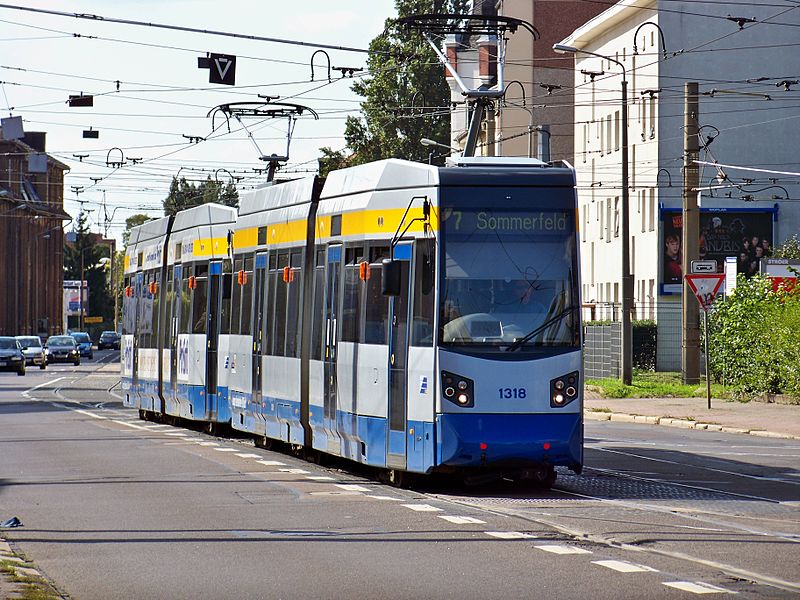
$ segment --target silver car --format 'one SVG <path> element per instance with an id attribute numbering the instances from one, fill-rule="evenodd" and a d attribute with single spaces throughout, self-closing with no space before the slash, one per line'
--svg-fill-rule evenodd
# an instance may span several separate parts
<path id="1" fill-rule="evenodd" d="M 26 360 L 26 365 L 38 365 L 41 370 L 46 369 L 47 361 L 45 350 L 40 338 L 37 336 L 16 336 L 16 340 L 19 342 Z"/>

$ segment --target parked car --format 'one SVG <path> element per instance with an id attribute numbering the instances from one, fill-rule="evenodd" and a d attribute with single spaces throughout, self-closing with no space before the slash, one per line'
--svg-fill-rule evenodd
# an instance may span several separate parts
<path id="1" fill-rule="evenodd" d="M 120 350 L 120 336 L 117 332 L 113 331 L 103 331 L 100 336 L 98 343 L 98 350 L 107 349 L 111 349 Z"/>
<path id="2" fill-rule="evenodd" d="M 57 362 L 71 362 L 76 366 L 80 365 L 80 354 L 77 343 L 73 337 L 69 335 L 63 335 L 59 336 L 52 336 L 47 340 L 46 347 L 47 359 L 48 363 Z"/>
<path id="3" fill-rule="evenodd" d="M 41 370 L 45 369 L 47 363 L 45 350 L 40 338 L 37 336 L 15 336 L 20 345 L 26 360 L 26 365 L 38 365 Z"/>
<path id="4" fill-rule="evenodd" d="M 92 359 L 93 357 L 93 350 L 91 338 L 86 332 L 72 332 L 70 335 L 74 338 L 77 343 L 79 349 L 80 355 Z"/>
<path id="5" fill-rule="evenodd" d="M 24 376 L 26 372 L 25 365 L 26 361 L 19 343 L 14 337 L 4 336 L 0 338 L 0 371 L 14 371 L 20 376 Z"/>

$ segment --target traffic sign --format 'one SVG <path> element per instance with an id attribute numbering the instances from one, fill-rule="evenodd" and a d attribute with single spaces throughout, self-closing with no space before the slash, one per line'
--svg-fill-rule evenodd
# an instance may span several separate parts
<path id="1" fill-rule="evenodd" d="M 686 281 L 700 303 L 702 310 L 707 311 L 710 309 L 724 281 L 725 274 L 690 274 L 685 276 Z"/>
<path id="2" fill-rule="evenodd" d="M 691 273 L 716 273 L 717 269 L 717 260 L 692 260 L 691 263 Z"/>
<path id="3" fill-rule="evenodd" d="M 210 71 L 209 82 L 214 83 L 228 85 L 235 85 L 236 56 L 232 55 L 209 53 L 209 65 Z"/>

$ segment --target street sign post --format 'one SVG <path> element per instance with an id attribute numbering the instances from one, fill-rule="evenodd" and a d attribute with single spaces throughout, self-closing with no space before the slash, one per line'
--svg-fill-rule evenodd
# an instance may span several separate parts
<path id="1" fill-rule="evenodd" d="M 716 273 L 717 269 L 717 264 L 716 260 L 692 260 L 691 263 L 691 271 L 693 274 L 698 273 Z"/>
<path id="2" fill-rule="evenodd" d="M 708 367 L 709 348 L 708 341 L 709 336 L 708 327 L 708 312 L 712 306 L 725 278 L 725 274 L 709 273 L 691 274 L 685 276 L 687 282 L 697 299 L 703 312 L 704 327 L 705 335 L 705 366 L 707 389 L 707 403 L 708 409 L 711 409 L 711 401 L 710 378 Z"/>

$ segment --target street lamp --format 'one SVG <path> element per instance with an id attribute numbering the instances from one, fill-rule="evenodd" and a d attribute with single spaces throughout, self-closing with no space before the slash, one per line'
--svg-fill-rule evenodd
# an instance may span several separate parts
<path id="1" fill-rule="evenodd" d="M 461 152 L 461 150 L 449 146 L 435 141 L 427 138 L 421 138 L 420 143 L 424 146 L 433 146 L 442 148 L 447 150 L 451 152 Z"/>
<path id="2" fill-rule="evenodd" d="M 560 53 L 583 53 L 615 63 L 622 70 L 621 95 L 622 159 L 622 384 L 630 385 L 632 378 L 632 340 L 631 317 L 633 285 L 630 266 L 629 211 L 629 189 L 628 137 L 627 83 L 626 72 L 623 63 L 614 58 L 574 47 L 558 43 L 553 45 L 553 51 Z"/>

